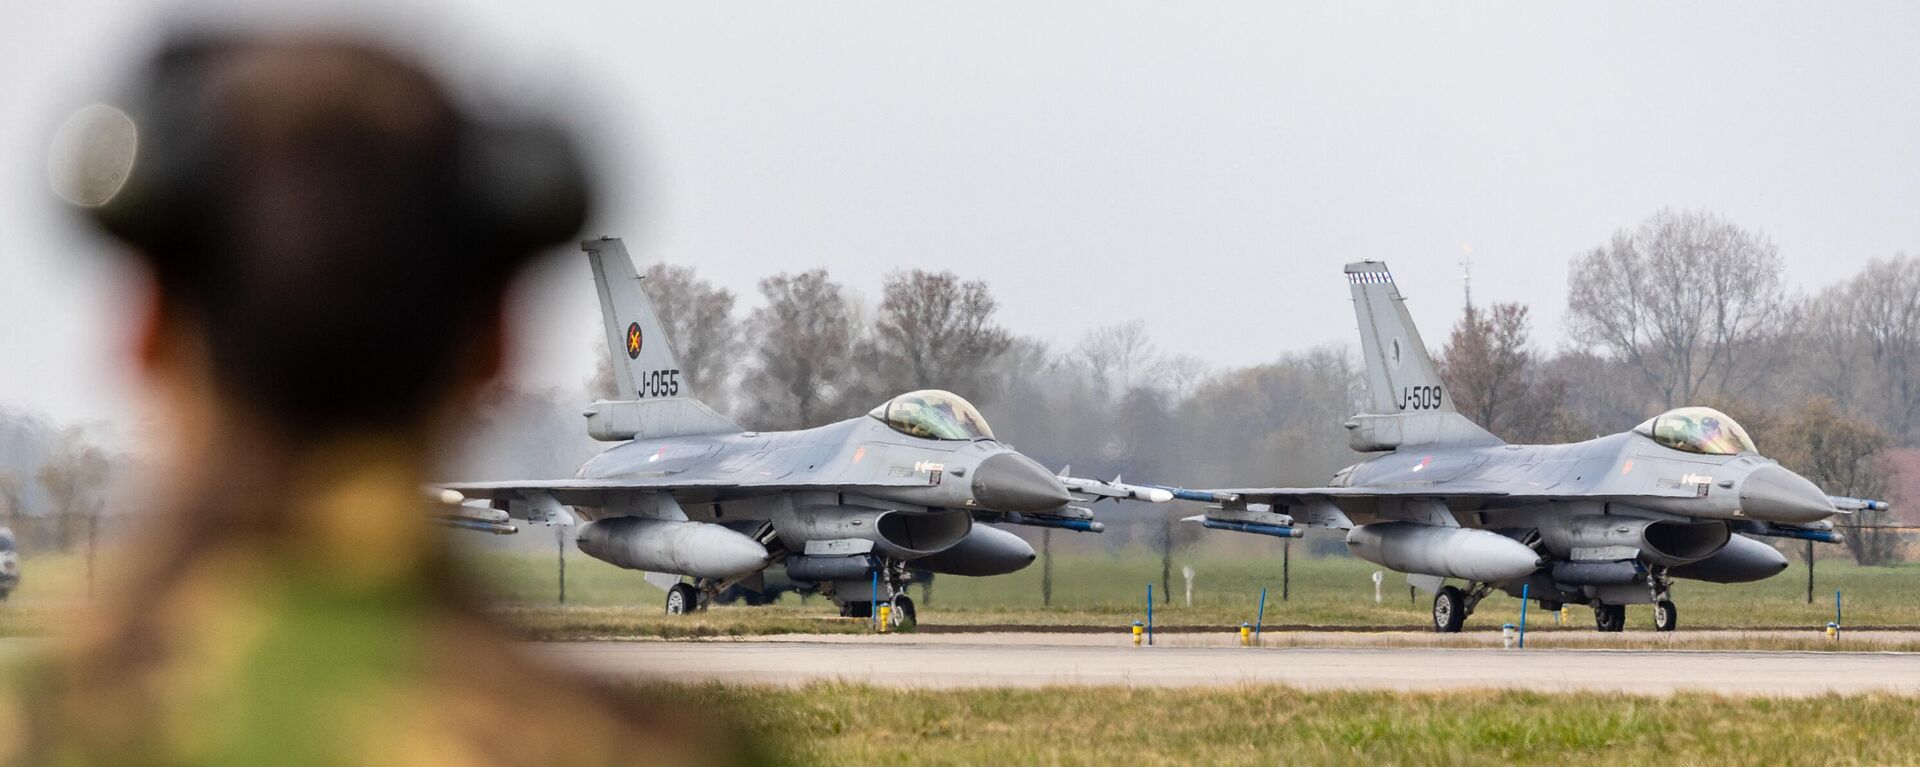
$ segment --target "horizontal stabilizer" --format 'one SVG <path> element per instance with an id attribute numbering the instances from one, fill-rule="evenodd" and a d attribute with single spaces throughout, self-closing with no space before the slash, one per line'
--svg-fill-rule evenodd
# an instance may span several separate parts
<path id="1" fill-rule="evenodd" d="M 600 441 L 623 441 L 640 438 L 655 438 L 698 435 L 740 433 L 741 429 L 734 422 L 697 400 L 688 397 L 646 400 L 596 401 L 584 411 L 590 437 Z"/>

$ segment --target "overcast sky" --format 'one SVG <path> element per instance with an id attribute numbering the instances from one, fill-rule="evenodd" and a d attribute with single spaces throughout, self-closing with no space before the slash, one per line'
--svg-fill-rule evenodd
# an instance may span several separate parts
<path id="1" fill-rule="evenodd" d="M 1275 3 L 872 3 L 414 2 L 377 26 L 416 42 L 461 79 L 573 110 L 598 152 L 606 202 L 589 232 L 628 236 L 637 258 L 688 262 L 753 305 L 759 276 L 819 266 L 869 297 L 893 268 L 947 269 L 992 283 L 1007 327 L 1066 346 L 1095 325 L 1142 318 L 1161 347 L 1232 367 L 1355 336 L 1341 264 L 1366 258 L 1389 260 L 1430 343 L 1437 345 L 1461 306 L 1461 261 L 1471 249 L 1476 299 L 1531 303 L 1543 344 L 1560 343 L 1567 259 L 1664 206 L 1709 208 L 1776 240 L 1796 289 L 1817 290 L 1876 257 L 1920 249 L 1920 5 L 1430 3 L 1285 7 Z M 167 11 L 222 6 L 68 0 L 0 3 L 0 408 L 39 409 L 63 420 L 131 418 L 138 399 L 124 362 L 130 318 L 125 280 L 47 193 L 44 148 L 57 121 L 113 84 L 113 76 L 147 48 Z M 535 385 L 574 385 L 590 372 L 598 320 L 586 264 L 572 255 L 542 267 L 522 293 L 516 377 Z"/>

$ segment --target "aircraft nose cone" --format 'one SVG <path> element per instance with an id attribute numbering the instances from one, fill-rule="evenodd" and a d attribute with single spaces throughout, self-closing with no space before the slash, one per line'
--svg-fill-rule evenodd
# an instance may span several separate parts
<path id="1" fill-rule="evenodd" d="M 1810 481 L 1791 471 L 1777 465 L 1766 465 L 1755 470 L 1742 480 L 1739 490 L 1742 511 L 1750 517 L 1767 521 L 1787 523 L 1804 523 L 1825 519 L 1834 513 L 1835 509 L 1829 497 Z"/>
<path id="2" fill-rule="evenodd" d="M 1072 500 L 1064 486 L 1054 474 L 1025 456 L 1014 452 L 1004 452 L 987 457 L 976 469 L 972 483 L 973 496 L 979 506 L 993 510 L 1024 512 L 1054 510 Z"/>

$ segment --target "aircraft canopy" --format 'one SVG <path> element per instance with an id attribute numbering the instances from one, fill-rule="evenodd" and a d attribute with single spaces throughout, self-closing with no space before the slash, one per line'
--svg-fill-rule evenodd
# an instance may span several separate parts
<path id="1" fill-rule="evenodd" d="M 899 395 L 871 411 L 870 415 L 881 420 L 897 431 L 915 437 L 945 440 L 966 440 L 983 437 L 994 438 L 990 428 L 976 408 L 959 396 L 943 390 L 920 390 Z"/>
<path id="2" fill-rule="evenodd" d="M 1678 407 L 1642 423 L 1634 431 L 1666 447 L 1687 452 L 1711 455 L 1734 455 L 1745 452 L 1758 452 L 1744 428 L 1727 415 L 1711 407 Z"/>

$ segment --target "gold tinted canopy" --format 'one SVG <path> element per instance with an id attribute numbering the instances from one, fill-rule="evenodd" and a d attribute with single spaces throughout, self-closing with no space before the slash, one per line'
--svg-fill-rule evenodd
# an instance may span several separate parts
<path id="1" fill-rule="evenodd" d="M 991 430 L 983 416 L 966 400 L 950 392 L 939 390 L 919 390 L 897 396 L 871 411 L 870 415 L 881 420 L 897 431 L 915 437 L 945 440 L 964 440 L 978 438 L 994 438 Z"/>
<path id="2" fill-rule="evenodd" d="M 1679 408 L 1668 411 L 1641 424 L 1634 431 L 1666 447 L 1687 452 L 1711 455 L 1735 455 L 1745 452 L 1758 452 L 1744 428 L 1727 415 L 1713 408 L 1696 406 Z"/>

